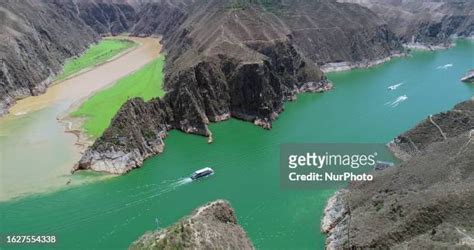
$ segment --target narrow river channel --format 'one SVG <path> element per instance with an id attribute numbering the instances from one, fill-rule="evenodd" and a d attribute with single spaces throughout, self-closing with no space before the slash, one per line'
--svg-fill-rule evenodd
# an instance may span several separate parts
<path id="1" fill-rule="evenodd" d="M 335 90 L 322 94 L 301 94 L 296 101 L 289 103 L 270 131 L 264 130 L 250 123 L 234 120 L 214 124 L 210 127 L 214 136 L 214 143 L 206 144 L 206 138 L 188 135 L 173 130 L 167 138 L 165 151 L 162 155 L 148 159 L 142 168 L 123 176 L 76 186 L 58 191 L 25 197 L 0 203 L 2 213 L 0 234 L 22 233 L 56 235 L 58 241 L 57 246 L 62 248 L 103 249 L 107 248 L 124 249 L 146 231 L 168 226 L 206 202 L 221 198 L 229 200 L 235 209 L 239 221 L 258 249 L 323 249 L 325 237 L 319 231 L 322 212 L 328 198 L 335 190 L 292 190 L 282 189 L 279 184 L 279 145 L 283 143 L 357 143 L 361 142 L 384 143 L 410 128 L 429 115 L 450 109 L 454 105 L 473 96 L 474 86 L 459 80 L 470 68 L 474 68 L 474 45 L 473 41 L 459 40 L 457 46 L 448 50 L 432 52 L 415 52 L 409 57 L 395 59 L 374 68 L 329 74 L 329 78 L 334 82 Z M 23 138 L 11 153 L 10 164 L 20 160 L 26 167 L 15 169 L 5 175 L 9 178 L 21 178 L 35 168 L 36 163 L 48 156 L 39 153 L 54 152 L 60 157 L 68 158 L 61 148 L 50 148 L 32 152 L 41 140 L 32 145 L 27 140 L 34 140 L 16 130 L 14 134 Z M 192 171 L 210 165 L 215 171 L 214 175 L 204 180 L 190 183 L 186 179 Z M 397 89 L 389 91 L 389 86 L 398 85 Z M 45 109 L 40 112 L 55 112 Z"/>
<path id="2" fill-rule="evenodd" d="M 94 92 L 105 87 L 109 86 L 119 79 L 135 71 L 154 59 L 159 55 L 161 49 L 160 40 L 156 38 L 127 38 L 136 42 L 138 46 L 119 55 L 105 63 L 64 81 L 52 85 L 43 95 L 29 97 L 21 100 L 10 109 L 10 114 L 0 119 L 0 136 L 1 160 L 0 169 L 2 178 L 1 183 L 0 201 L 27 194 L 52 190 L 62 187 L 71 180 L 71 185 L 107 177 L 107 175 L 100 175 L 87 173 L 71 176 L 70 172 L 73 166 L 80 158 L 80 148 L 75 145 L 76 136 L 65 132 L 65 127 L 56 119 L 67 111 L 72 105 L 76 105 L 82 101 Z M 123 39 L 124 37 L 114 37 L 111 39 Z"/>

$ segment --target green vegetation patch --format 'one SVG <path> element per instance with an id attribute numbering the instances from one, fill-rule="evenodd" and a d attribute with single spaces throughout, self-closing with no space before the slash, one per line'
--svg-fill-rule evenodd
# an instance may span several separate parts
<path id="1" fill-rule="evenodd" d="M 63 80 L 70 76 L 83 70 L 97 65 L 103 63 L 129 48 L 136 46 L 136 43 L 132 41 L 123 39 L 105 39 L 87 49 L 84 54 L 76 58 L 69 59 L 65 64 L 63 70 L 62 74 L 58 75 L 55 80 Z"/>
<path id="2" fill-rule="evenodd" d="M 155 97 L 161 97 L 165 94 L 162 87 L 164 75 L 163 74 L 163 68 L 165 59 L 164 54 L 160 56 L 137 71 L 121 79 L 111 87 L 100 91 L 92 96 L 79 107 L 79 109 L 70 114 L 75 117 L 83 117 L 87 119 L 82 126 L 88 134 L 95 138 L 100 137 L 110 123 L 114 116 L 125 102 L 130 99 L 136 97 L 140 97 L 147 101 Z"/>

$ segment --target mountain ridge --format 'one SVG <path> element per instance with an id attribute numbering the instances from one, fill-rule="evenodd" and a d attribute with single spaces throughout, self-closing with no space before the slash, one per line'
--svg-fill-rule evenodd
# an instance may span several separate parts
<path id="1" fill-rule="evenodd" d="M 381 16 L 387 23 L 402 41 L 410 47 L 419 48 L 428 48 L 428 49 L 449 47 L 452 41 L 452 37 L 474 37 L 474 2 L 467 0 L 422 0 L 418 1 L 404 0 L 395 1 L 391 0 L 338 0 L 341 2 L 357 3 L 367 7 Z"/>
<path id="2" fill-rule="evenodd" d="M 103 135 L 85 153 L 75 169 L 91 169 L 121 174 L 140 166 L 145 159 L 164 150 L 164 138 L 169 130 L 175 129 L 208 137 L 212 142 L 212 134 L 208 127 L 208 123 L 234 118 L 251 122 L 269 130 L 273 122 L 284 109 L 284 102 L 295 99 L 298 93 L 310 91 L 321 92 L 329 90 L 331 86 L 316 65 L 331 61 L 357 61 L 362 58 L 367 59 L 385 58 L 401 47 L 381 20 L 372 11 L 357 5 L 340 4 L 333 1 L 321 1 L 317 2 L 305 0 L 295 1 L 289 6 L 287 1 L 276 1 L 272 11 L 268 11 L 260 4 L 249 1 L 244 7 L 231 5 L 235 1 L 220 1 L 210 0 L 205 3 L 197 2 L 187 7 L 192 9 L 178 28 L 164 39 L 167 61 L 165 69 L 165 88 L 168 94 L 161 100 L 153 100 L 147 103 L 135 99 L 124 105 Z M 337 24 L 332 14 L 336 11 L 361 14 L 353 19 L 354 24 L 347 25 L 342 21 L 339 28 L 340 38 L 335 40 L 330 35 L 334 30 L 317 28 Z M 312 28 L 302 32 L 296 28 L 302 17 Z M 318 47 L 333 57 L 314 56 L 314 47 Z M 302 47 L 302 40 L 315 39 L 313 46 Z M 310 19 L 302 10 L 318 15 L 320 19 Z M 359 47 L 350 47 L 350 43 L 359 43 Z"/>

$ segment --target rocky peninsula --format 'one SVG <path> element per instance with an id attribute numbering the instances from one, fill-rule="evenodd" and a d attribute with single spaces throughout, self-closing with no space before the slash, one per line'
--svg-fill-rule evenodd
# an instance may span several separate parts
<path id="1" fill-rule="evenodd" d="M 407 9 L 413 12 L 434 11 L 444 16 L 442 23 L 449 23 L 449 29 L 444 26 L 436 33 L 432 27 L 438 27 L 439 17 L 424 17 L 430 24 L 427 29 L 434 32 L 423 32 L 414 40 L 407 40 L 415 29 L 424 30 L 425 24 L 413 21 L 410 30 L 399 30 L 396 19 L 390 19 L 385 9 L 380 9 L 367 5 L 371 10 L 356 4 L 342 3 L 335 1 L 300 1 L 292 2 L 277 0 L 265 4 L 249 1 L 215 1 L 206 5 L 196 2 L 185 7 L 175 31 L 169 31 L 164 38 L 165 48 L 168 54 L 165 72 L 165 87 L 168 92 L 163 99 L 144 103 L 139 100 L 132 100 L 121 109 L 107 131 L 86 152 L 75 169 L 91 169 L 121 174 L 140 166 L 145 159 L 164 150 L 164 138 L 170 129 L 206 136 L 212 143 L 212 134 L 208 127 L 208 123 L 234 118 L 252 122 L 267 129 L 283 110 L 285 101 L 295 99 L 297 93 L 308 91 L 322 92 L 332 88 L 321 72 L 360 67 L 366 67 L 386 61 L 390 57 L 404 54 L 402 43 L 416 42 L 433 46 L 439 44 L 451 43 L 450 36 L 463 36 L 470 33 L 471 14 L 448 2 L 437 4 L 427 1 L 432 8 L 423 8 L 416 5 L 404 4 L 394 7 Z M 351 18 L 351 23 L 335 17 L 340 13 Z M 449 21 L 459 16 L 463 22 Z M 139 117 L 138 114 L 154 114 L 150 116 Z M 463 6 L 471 4 L 466 1 L 461 1 Z M 396 15 L 398 19 L 406 18 Z"/>
<path id="2" fill-rule="evenodd" d="M 328 235 L 326 244 L 329 249 L 352 248 L 372 248 L 376 247 L 401 249 L 440 248 L 456 247 L 469 249 L 474 247 L 474 232 L 472 228 L 474 213 L 474 174 L 472 166 L 474 151 L 474 100 L 470 99 L 457 105 L 449 111 L 430 116 L 413 128 L 394 139 L 389 146 L 395 154 L 404 160 L 400 165 L 376 172 L 372 182 L 359 184 L 351 183 L 348 188 L 337 192 L 328 202 L 321 228 Z"/>
<path id="3" fill-rule="evenodd" d="M 464 75 L 461 79 L 461 81 L 465 82 L 474 83 L 474 69 L 473 69 L 469 71 L 468 71 L 465 76 Z"/>
<path id="4" fill-rule="evenodd" d="M 205 5 L 198 2 L 186 7 L 177 29 L 164 36 L 165 49 L 168 53 L 165 71 L 165 82 L 166 96 L 146 103 L 137 99 L 131 100 L 123 106 L 103 135 L 84 154 L 76 169 L 91 169 L 121 174 L 142 165 L 143 160 L 164 150 L 164 138 L 169 130 L 175 129 L 208 137 L 212 141 L 211 132 L 208 128 L 209 123 L 234 118 L 251 122 L 269 130 L 273 122 L 283 110 L 285 101 L 294 100 L 297 94 L 303 92 L 324 92 L 332 87 L 318 67 L 328 62 L 347 61 L 377 60 L 389 56 L 394 52 L 403 48 L 385 23 L 372 12 L 358 5 L 338 3 L 334 1 L 298 1 L 290 4 L 286 1 L 269 1 L 268 5 L 243 0 L 241 5 L 235 5 L 235 1 L 214 1 Z M 341 11 L 351 16 L 352 22 L 348 23 L 332 15 Z M 360 44 L 355 48 L 351 47 L 352 43 Z M 306 21 L 297 21 L 303 16 Z"/>

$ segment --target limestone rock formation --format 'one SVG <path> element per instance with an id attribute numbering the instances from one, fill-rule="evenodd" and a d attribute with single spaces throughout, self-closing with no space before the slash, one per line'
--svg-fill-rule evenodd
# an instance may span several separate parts
<path id="1" fill-rule="evenodd" d="M 131 245 L 129 249 L 254 249 L 244 230 L 239 226 L 233 210 L 227 201 L 218 200 L 207 204 L 197 209 L 189 216 L 180 220 L 175 224 L 167 228 L 158 231 L 146 233 Z"/>

